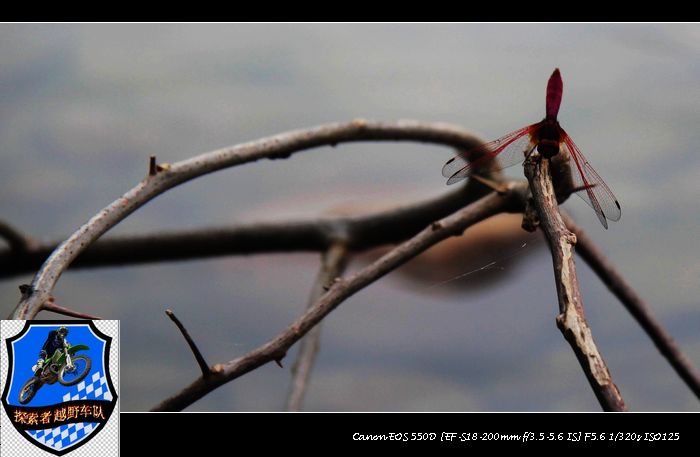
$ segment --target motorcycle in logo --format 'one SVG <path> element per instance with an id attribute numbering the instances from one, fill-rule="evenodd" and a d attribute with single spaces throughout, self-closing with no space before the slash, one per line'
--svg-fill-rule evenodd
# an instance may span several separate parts
<path id="1" fill-rule="evenodd" d="M 90 321 L 27 321 L 22 331 L 6 340 L 9 370 L 2 396 L 2 403 L 13 426 L 27 439 L 40 448 L 57 455 L 62 455 L 81 446 L 97 435 L 112 414 L 117 400 L 117 394 L 112 382 L 109 369 L 109 360 L 111 337 L 105 335 Z M 37 359 L 40 352 L 43 357 Z"/>

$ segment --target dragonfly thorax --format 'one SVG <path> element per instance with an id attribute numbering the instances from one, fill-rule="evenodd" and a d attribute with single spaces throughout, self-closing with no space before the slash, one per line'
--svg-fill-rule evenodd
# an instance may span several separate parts
<path id="1" fill-rule="evenodd" d="M 553 119 L 545 119 L 540 123 L 540 127 L 537 132 L 539 141 L 538 142 L 538 152 L 545 158 L 551 158 L 559 153 L 559 146 L 561 141 L 560 134 L 560 129 L 557 121 Z"/>
<path id="2" fill-rule="evenodd" d="M 555 156 L 559 153 L 559 141 L 545 139 L 540 141 L 538 144 L 538 152 L 545 158 L 549 159 Z"/>

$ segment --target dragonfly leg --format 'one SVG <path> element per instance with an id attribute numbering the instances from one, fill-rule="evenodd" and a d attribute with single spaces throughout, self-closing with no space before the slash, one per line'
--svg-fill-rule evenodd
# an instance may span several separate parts
<path id="1" fill-rule="evenodd" d="M 528 160 L 533 152 L 537 148 L 538 144 L 535 144 L 525 155 L 525 160 Z"/>

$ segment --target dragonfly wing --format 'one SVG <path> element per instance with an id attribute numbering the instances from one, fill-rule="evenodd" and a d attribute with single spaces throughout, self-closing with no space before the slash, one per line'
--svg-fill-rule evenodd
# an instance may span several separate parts
<path id="1" fill-rule="evenodd" d="M 572 171 L 572 177 L 574 182 L 574 186 L 583 189 L 575 193 L 594 209 L 603 226 L 607 229 L 608 227 L 607 220 L 616 221 L 620 219 L 621 215 L 621 207 L 615 196 L 609 187 L 591 165 L 575 144 L 569 135 L 561 128 L 562 138 L 570 156 L 570 164 Z"/>
<path id="2" fill-rule="evenodd" d="M 448 178 L 447 185 L 452 184 L 468 177 L 473 171 L 482 167 L 497 156 L 499 160 L 499 169 L 508 167 L 523 161 L 526 155 L 534 146 L 534 128 L 539 124 L 534 124 L 510 133 L 498 139 L 462 152 L 447 162 L 443 167 L 442 172 L 443 176 Z"/>

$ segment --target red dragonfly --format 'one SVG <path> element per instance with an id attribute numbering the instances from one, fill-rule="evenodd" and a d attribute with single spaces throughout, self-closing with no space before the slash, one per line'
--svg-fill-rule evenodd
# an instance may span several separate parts
<path id="1" fill-rule="evenodd" d="M 521 162 L 537 148 L 539 153 L 547 159 L 554 157 L 561 152 L 569 157 L 569 163 L 572 173 L 574 189 L 579 189 L 576 193 L 594 209 L 602 225 L 607 229 L 608 225 L 607 220 L 618 221 L 621 216 L 621 207 L 612 191 L 583 155 L 571 138 L 558 123 L 557 116 L 563 95 L 563 84 L 559 69 L 556 67 L 548 82 L 546 96 L 546 116 L 542 121 L 522 128 L 493 141 L 463 152 L 448 161 L 442 169 L 443 176 L 449 178 L 447 184 L 453 184 L 471 175 L 474 170 L 480 168 L 487 162 L 498 156 L 501 168 L 505 168 Z"/>

